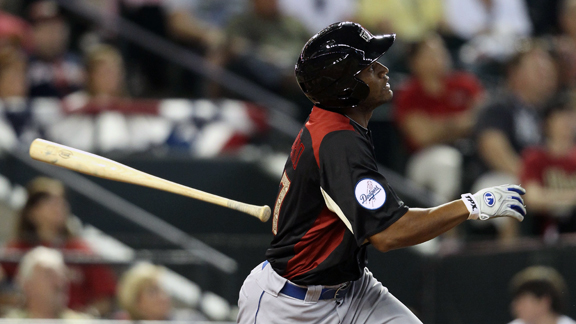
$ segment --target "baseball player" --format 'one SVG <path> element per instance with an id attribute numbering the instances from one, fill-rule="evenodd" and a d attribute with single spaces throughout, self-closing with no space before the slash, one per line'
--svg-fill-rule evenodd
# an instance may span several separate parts
<path id="1" fill-rule="evenodd" d="M 374 109 L 392 98 L 387 68 L 376 60 L 393 45 L 395 35 L 374 36 L 360 25 L 348 21 L 331 25 L 314 36 L 307 42 L 296 65 L 296 78 L 302 90 L 315 105 L 295 141 L 283 172 L 273 214 L 272 231 L 275 237 L 266 253 L 266 260 L 257 266 L 246 279 L 240 291 L 238 323 L 383 323 L 404 324 L 421 323 L 419 319 L 372 276 L 366 267 L 368 243 L 383 252 L 424 242 L 441 234 L 468 219 L 488 219 L 501 216 L 513 217 L 521 221 L 526 212 L 521 196 L 525 191 L 519 186 L 509 185 L 487 188 L 475 194 L 464 194 L 461 199 L 433 208 L 424 209 L 407 207 L 398 197 L 385 179 L 377 170 L 370 131 L 366 128 Z"/>

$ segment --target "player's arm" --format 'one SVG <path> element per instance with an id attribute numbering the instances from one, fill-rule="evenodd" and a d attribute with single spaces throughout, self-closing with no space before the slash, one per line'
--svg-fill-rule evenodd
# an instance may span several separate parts
<path id="1" fill-rule="evenodd" d="M 383 252 L 404 247 L 415 245 L 429 240 L 445 232 L 468 219 L 475 219 L 485 220 L 496 217 L 508 216 L 513 217 L 521 221 L 527 212 L 521 197 L 525 192 L 523 188 L 513 185 L 503 185 L 484 189 L 473 195 L 469 194 L 462 195 L 462 199 L 450 202 L 436 207 L 424 209 L 416 208 L 410 208 L 406 214 L 384 230 L 369 237 L 369 241 L 377 249 Z"/>
<path id="2" fill-rule="evenodd" d="M 422 243 L 440 235 L 468 219 L 469 213 L 463 201 L 457 200 L 442 205 L 437 207 L 424 209 L 420 208 L 410 208 L 408 212 L 389 227 L 383 231 L 374 235 L 369 238 L 370 243 L 378 250 L 384 252 L 391 250 L 410 246 Z"/>

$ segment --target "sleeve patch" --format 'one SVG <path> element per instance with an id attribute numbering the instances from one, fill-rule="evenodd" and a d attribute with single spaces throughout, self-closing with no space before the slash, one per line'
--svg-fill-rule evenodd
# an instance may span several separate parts
<path id="1" fill-rule="evenodd" d="M 355 188 L 355 195 L 356 199 L 360 205 L 365 208 L 370 210 L 374 210 L 380 208 L 385 203 L 386 199 L 386 192 L 381 184 L 374 180 L 369 178 L 365 178 L 358 182 Z"/>

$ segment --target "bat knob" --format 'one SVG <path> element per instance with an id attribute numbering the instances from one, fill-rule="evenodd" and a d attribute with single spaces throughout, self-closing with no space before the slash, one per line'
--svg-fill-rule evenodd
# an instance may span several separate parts
<path id="1" fill-rule="evenodd" d="M 268 206 L 266 205 L 261 208 L 260 214 L 258 217 L 262 222 L 266 222 L 269 220 L 271 213 L 271 208 Z"/>

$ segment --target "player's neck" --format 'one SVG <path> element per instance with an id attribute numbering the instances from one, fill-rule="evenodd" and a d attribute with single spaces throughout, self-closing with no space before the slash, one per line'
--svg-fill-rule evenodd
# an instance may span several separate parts
<path id="1" fill-rule="evenodd" d="M 372 116 L 373 110 L 367 110 L 354 108 L 344 109 L 344 114 L 349 118 L 351 119 L 360 125 L 365 128 L 368 128 L 368 124 L 370 119 Z"/>

